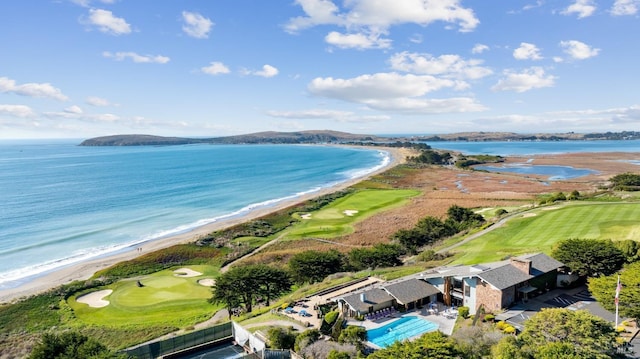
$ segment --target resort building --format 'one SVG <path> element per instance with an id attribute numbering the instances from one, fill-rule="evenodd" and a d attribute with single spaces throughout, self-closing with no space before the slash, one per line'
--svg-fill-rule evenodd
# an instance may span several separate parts
<path id="1" fill-rule="evenodd" d="M 351 317 L 373 313 L 387 309 L 395 309 L 406 310 L 429 304 L 439 304 L 444 307 L 465 306 L 469 308 L 471 314 L 475 314 L 481 306 L 488 312 L 496 312 L 520 301 L 525 301 L 530 297 L 547 291 L 556 287 L 558 271 L 564 264 L 542 253 L 514 257 L 504 261 L 466 266 L 449 266 L 437 268 L 389 282 L 378 283 L 375 287 L 348 294 L 335 298 L 341 311 Z"/>

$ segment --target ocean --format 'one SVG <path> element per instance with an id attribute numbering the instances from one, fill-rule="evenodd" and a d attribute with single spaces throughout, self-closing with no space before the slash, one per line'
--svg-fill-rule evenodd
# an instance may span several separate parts
<path id="1" fill-rule="evenodd" d="M 41 274 L 89 259 L 135 248 L 145 242 L 186 232 L 203 225 L 248 214 L 253 210 L 267 207 L 333 186 L 344 181 L 364 176 L 387 165 L 391 155 L 386 151 L 329 146 L 280 145 L 203 145 L 123 147 L 81 147 L 76 140 L 34 140 L 30 141 L 0 141 L 0 290 L 15 287 Z"/>

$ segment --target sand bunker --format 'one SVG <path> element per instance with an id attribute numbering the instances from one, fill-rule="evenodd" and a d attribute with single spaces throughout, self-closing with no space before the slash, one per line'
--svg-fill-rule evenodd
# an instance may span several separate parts
<path id="1" fill-rule="evenodd" d="M 215 284 L 215 280 L 210 278 L 204 278 L 206 279 L 201 279 L 197 281 L 197 283 L 203 286 L 209 287 L 213 287 Z"/>
<path id="2" fill-rule="evenodd" d="M 521 216 L 524 218 L 530 217 L 534 217 L 538 214 L 534 213 L 526 213 Z"/>
<path id="3" fill-rule="evenodd" d="M 302 218 L 300 219 L 304 219 L 306 220 L 311 219 L 311 214 L 303 214 L 299 216 Z"/>
<path id="4" fill-rule="evenodd" d="M 181 268 L 174 271 L 174 276 L 183 277 L 194 277 L 202 275 L 202 273 L 198 272 L 188 268 Z"/>
<path id="5" fill-rule="evenodd" d="M 80 303 L 83 303 L 95 308 L 99 308 L 108 306 L 111 303 L 107 300 L 103 299 L 105 297 L 111 294 L 114 290 L 109 289 L 107 290 L 103 290 L 90 293 L 77 298 L 76 301 Z"/>
<path id="6" fill-rule="evenodd" d="M 357 212 L 358 214 L 358 210 L 346 210 L 342 212 L 347 216 L 352 216 L 356 214 Z"/>

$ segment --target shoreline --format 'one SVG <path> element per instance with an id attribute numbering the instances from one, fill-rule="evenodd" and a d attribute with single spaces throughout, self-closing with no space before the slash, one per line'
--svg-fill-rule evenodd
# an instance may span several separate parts
<path id="1" fill-rule="evenodd" d="M 130 260 L 142 255 L 169 247 L 174 245 L 194 242 L 200 237 L 212 232 L 228 228 L 258 218 L 316 197 L 344 189 L 405 162 L 410 150 L 402 148 L 378 147 L 365 147 L 357 146 L 357 148 L 365 148 L 389 153 L 390 160 L 386 165 L 358 178 L 349 179 L 331 186 L 265 207 L 256 209 L 242 215 L 207 224 L 187 232 L 147 242 L 139 246 L 143 250 L 139 251 L 133 247 L 125 251 L 98 257 L 46 272 L 24 283 L 12 288 L 0 289 L 0 304 L 13 302 L 30 296 L 42 293 L 46 291 L 77 280 L 86 280 L 90 278 L 98 271 L 124 261 Z"/>

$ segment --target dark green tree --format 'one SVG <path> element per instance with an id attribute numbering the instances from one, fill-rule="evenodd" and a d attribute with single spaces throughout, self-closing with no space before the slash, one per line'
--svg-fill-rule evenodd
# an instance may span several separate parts
<path id="1" fill-rule="evenodd" d="M 631 173 L 622 173 L 624 174 L 619 174 L 611 178 L 610 181 L 614 190 L 627 191 L 636 191 L 640 189 L 640 175 Z"/>
<path id="2" fill-rule="evenodd" d="M 336 250 L 331 250 L 323 252 L 310 250 L 295 254 L 290 259 L 288 264 L 289 270 L 293 279 L 296 283 L 303 283 L 307 282 L 312 283 L 321 281 L 327 276 L 331 274 L 343 271 L 345 260 L 345 256 Z"/>
<path id="3" fill-rule="evenodd" d="M 60 333 L 46 333 L 42 335 L 41 342 L 34 347 L 29 357 L 31 359 L 111 359 L 123 359 L 128 357 L 125 355 L 115 353 L 109 350 L 103 345 L 95 340 L 74 331 L 69 331 Z"/>
<path id="4" fill-rule="evenodd" d="M 447 212 L 448 217 L 446 222 L 450 222 L 455 229 L 459 231 L 478 226 L 485 222 L 484 218 L 479 214 L 475 213 L 473 210 L 455 205 L 452 205 Z"/>
<path id="5" fill-rule="evenodd" d="M 493 352 L 495 358 L 527 358 L 531 359 L 544 358 L 586 358 L 601 359 L 616 358 L 616 339 L 617 335 L 611 323 L 582 310 L 575 311 L 561 308 L 545 308 L 524 323 L 525 329 L 515 340 L 511 338 L 502 340 L 495 348 Z"/>
<path id="6" fill-rule="evenodd" d="M 619 295 L 619 312 L 622 317 L 640 318 L 640 262 L 635 262 L 628 265 L 619 273 L 620 277 L 621 289 Z M 604 276 L 596 278 L 589 278 L 588 285 L 589 290 L 597 301 L 606 309 L 611 311 L 615 311 L 615 296 L 618 278 L 618 274 L 615 273 L 609 276 Z"/>
<path id="7" fill-rule="evenodd" d="M 251 312 L 253 305 L 258 297 L 262 297 L 268 302 L 272 299 L 277 297 L 290 290 L 292 284 L 289 275 L 286 271 L 260 264 L 255 265 L 232 267 L 228 272 L 224 273 L 217 278 L 213 290 L 213 296 L 210 301 L 216 303 L 224 303 L 230 311 L 238 306 L 243 305 L 247 312 Z"/>
<path id="8" fill-rule="evenodd" d="M 399 266 L 403 264 L 401 256 L 404 252 L 400 245 L 394 244 L 388 244 L 380 243 L 371 248 L 356 248 L 350 251 L 348 255 L 349 265 L 353 267 L 356 270 L 361 270 L 369 268 Z"/>
<path id="9" fill-rule="evenodd" d="M 593 277 L 603 275 L 609 275 L 619 270 L 625 262 L 626 258 L 620 249 L 617 248 L 611 240 L 581 239 L 567 239 L 558 243 L 552 252 L 551 256 L 563 263 L 569 268 L 572 273 L 582 276 Z"/>

